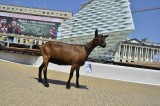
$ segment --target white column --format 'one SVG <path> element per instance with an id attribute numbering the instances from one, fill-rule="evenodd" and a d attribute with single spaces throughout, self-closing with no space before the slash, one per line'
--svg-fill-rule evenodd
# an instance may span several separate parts
<path id="1" fill-rule="evenodd" d="M 126 45 L 126 57 L 128 57 L 129 50 L 128 46 L 130 45 Z"/>
<path id="2" fill-rule="evenodd" d="M 142 50 L 141 46 L 140 49 L 139 57 L 141 60 L 142 55 L 141 57 Z"/>
<path id="3" fill-rule="evenodd" d="M 148 56 L 147 54 L 148 61 L 151 54 L 150 53 L 150 48 L 148 48 Z"/>
<path id="4" fill-rule="evenodd" d="M 153 49 L 153 53 L 152 58 L 153 61 L 153 57 L 155 53 L 155 51 L 157 49 Z"/>
<path id="5" fill-rule="evenodd" d="M 147 61 L 149 58 L 149 48 L 147 48 Z"/>
<path id="6" fill-rule="evenodd" d="M 129 44 L 129 51 L 128 56 L 130 59 L 131 55 L 131 46 Z"/>
<path id="7" fill-rule="evenodd" d="M 136 47 L 134 47 L 134 56 L 133 56 L 135 59 L 136 55 Z"/>
<path id="8" fill-rule="evenodd" d="M 126 46 L 127 45 L 124 45 L 124 55 L 123 55 L 125 58 Z"/>
<path id="9" fill-rule="evenodd" d="M 123 50 L 122 57 L 124 57 L 125 51 L 125 45 L 123 45 Z"/>
<path id="10" fill-rule="evenodd" d="M 140 54 L 140 50 L 138 46 L 137 48 L 137 58 L 139 58 Z"/>
<path id="11" fill-rule="evenodd" d="M 148 56 L 148 48 L 146 48 L 146 59 L 149 59 L 147 58 Z"/>
<path id="12" fill-rule="evenodd" d="M 127 56 L 127 45 L 125 45 L 125 56 Z"/>
<path id="13" fill-rule="evenodd" d="M 128 47 L 129 45 L 126 45 L 126 57 L 128 57 L 128 50 L 129 52 Z"/>
<path id="14" fill-rule="evenodd" d="M 143 46 L 141 49 L 141 57 L 143 60 Z"/>
<path id="15" fill-rule="evenodd" d="M 135 56 L 137 59 L 137 47 L 135 47 Z"/>
<path id="16" fill-rule="evenodd" d="M 151 53 L 150 60 L 152 60 L 153 54 L 153 50 L 151 48 Z"/>
<path id="17" fill-rule="evenodd" d="M 153 59 L 153 49 L 151 49 L 151 59 Z"/>
<path id="18" fill-rule="evenodd" d="M 133 46 L 131 46 L 131 56 L 132 58 L 133 50 Z"/>
<path id="19" fill-rule="evenodd" d="M 136 48 L 135 46 L 134 53 L 134 58 L 136 58 Z"/>
<path id="20" fill-rule="evenodd" d="M 136 49 L 136 56 L 138 59 L 138 46 Z"/>
<path id="21" fill-rule="evenodd" d="M 144 53 L 143 50 L 144 52 L 144 48 L 142 46 L 142 59 L 144 59 L 144 55 L 143 57 Z"/>

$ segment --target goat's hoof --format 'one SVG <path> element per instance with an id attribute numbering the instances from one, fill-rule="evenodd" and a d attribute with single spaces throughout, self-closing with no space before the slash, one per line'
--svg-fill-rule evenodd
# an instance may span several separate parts
<path id="1" fill-rule="evenodd" d="M 49 87 L 49 84 L 48 83 L 44 83 L 45 88 L 46 87 Z"/>
<path id="2" fill-rule="evenodd" d="M 79 88 L 79 84 L 75 86 L 77 87 L 75 88 Z"/>
<path id="3" fill-rule="evenodd" d="M 38 82 L 42 83 L 44 81 L 40 78 L 39 77 Z"/>
<path id="4" fill-rule="evenodd" d="M 66 89 L 70 89 L 70 85 L 66 85 Z"/>

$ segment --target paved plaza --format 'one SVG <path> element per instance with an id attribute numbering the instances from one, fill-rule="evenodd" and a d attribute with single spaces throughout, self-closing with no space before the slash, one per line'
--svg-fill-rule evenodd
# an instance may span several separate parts
<path id="1" fill-rule="evenodd" d="M 45 106 L 100 106 L 160 106 L 160 86 L 147 85 L 127 82 L 117 81 L 99 78 L 83 76 L 80 76 L 80 88 L 77 89 L 75 86 L 75 75 L 71 82 L 71 86 L 70 90 L 66 89 L 65 86 L 66 82 L 68 79 L 69 74 L 55 71 L 51 70 L 48 70 L 49 88 L 44 87 L 40 82 L 39 84 L 37 80 L 38 72 L 38 68 L 35 67 L 18 64 L 2 61 L 0 61 L 0 106 Z"/>

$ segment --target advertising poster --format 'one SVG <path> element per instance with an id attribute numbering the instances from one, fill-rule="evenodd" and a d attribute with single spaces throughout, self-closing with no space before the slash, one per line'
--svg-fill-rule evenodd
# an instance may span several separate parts
<path id="1" fill-rule="evenodd" d="M 23 34 L 27 36 L 33 35 L 32 36 L 47 38 L 52 37 L 50 38 L 56 39 L 57 35 L 58 28 L 61 24 L 62 20 L 58 19 L 56 19 L 45 17 L 34 16 L 26 15 L 6 13 L 0 13 L 0 32 L 12 33 L 19 34 L 19 35 Z"/>

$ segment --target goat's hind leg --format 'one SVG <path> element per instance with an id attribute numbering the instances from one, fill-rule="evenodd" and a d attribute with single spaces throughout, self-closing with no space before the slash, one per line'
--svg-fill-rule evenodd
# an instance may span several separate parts
<path id="1" fill-rule="evenodd" d="M 44 67 L 43 71 L 44 75 L 44 83 L 43 83 L 45 87 L 49 87 L 49 85 L 47 77 L 47 70 L 48 64 L 48 60 L 44 61 Z"/>
<path id="2" fill-rule="evenodd" d="M 42 77 L 42 71 L 44 67 L 44 61 L 39 68 L 38 79 L 39 82 L 43 82 Z"/>

